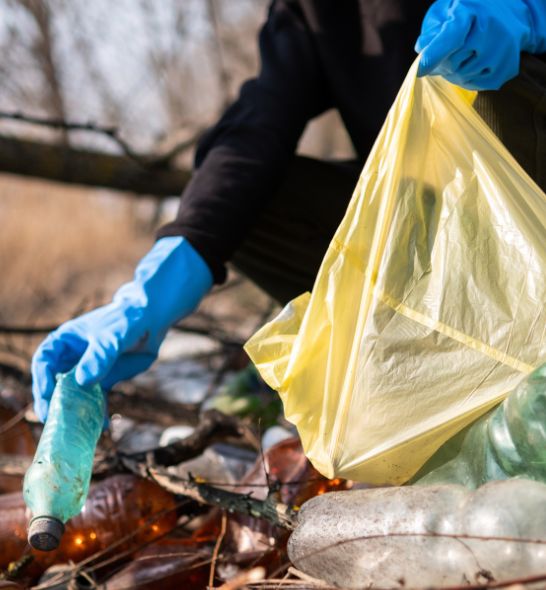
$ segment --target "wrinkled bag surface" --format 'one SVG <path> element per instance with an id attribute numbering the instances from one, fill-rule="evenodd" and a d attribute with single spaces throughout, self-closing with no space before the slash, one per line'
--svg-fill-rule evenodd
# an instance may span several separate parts
<path id="1" fill-rule="evenodd" d="M 529 372 L 546 359 L 546 196 L 522 169 L 471 106 L 472 96 L 438 77 L 416 78 L 417 61 L 407 76 L 366 163 L 345 216 L 326 253 L 311 294 L 305 293 L 288 304 L 276 319 L 263 327 L 245 346 L 264 379 L 281 394 L 287 418 L 297 426 L 306 453 L 318 471 L 329 477 L 339 476 L 368 482 L 401 484 L 413 475 L 441 444 L 501 400 Z"/>

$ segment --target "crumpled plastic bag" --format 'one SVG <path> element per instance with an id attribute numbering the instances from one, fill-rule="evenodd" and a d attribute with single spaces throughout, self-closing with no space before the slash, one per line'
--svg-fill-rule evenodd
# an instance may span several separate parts
<path id="1" fill-rule="evenodd" d="M 340 476 L 372 483 L 404 483 L 450 437 L 503 399 L 527 373 L 546 360 L 546 197 L 472 108 L 472 95 L 438 77 L 416 78 L 417 60 L 405 81 L 368 158 L 343 221 L 332 240 L 319 271 L 312 293 L 299 296 L 248 342 L 245 348 L 266 382 L 281 393 L 287 418 L 297 426 L 306 454 L 317 469 L 329 478 Z"/>

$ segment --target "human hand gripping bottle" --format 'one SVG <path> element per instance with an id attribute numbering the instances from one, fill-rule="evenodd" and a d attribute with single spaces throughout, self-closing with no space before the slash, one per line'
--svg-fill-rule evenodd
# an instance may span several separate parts
<path id="1" fill-rule="evenodd" d="M 111 303 L 67 322 L 49 335 L 36 351 L 32 363 L 33 391 L 36 415 L 42 420 L 48 418 L 34 461 L 25 478 L 24 491 L 25 500 L 34 515 L 29 532 L 29 543 L 37 549 L 50 550 L 56 547 L 62 534 L 64 522 L 80 511 L 86 498 L 92 469 L 94 451 L 102 428 L 105 411 L 104 391 L 108 391 L 117 382 L 129 379 L 147 369 L 157 357 L 160 346 L 170 326 L 192 312 L 212 286 L 213 278 L 207 264 L 184 237 L 173 236 L 159 239 L 138 265 L 132 281 L 124 285 L 116 292 Z"/>
<path id="2" fill-rule="evenodd" d="M 80 387 L 75 380 L 75 369 L 66 374 L 59 374 L 50 405 L 48 417 L 32 464 L 25 475 L 23 491 L 25 502 L 32 512 L 33 517 L 29 525 L 28 540 L 33 548 L 44 551 L 50 551 L 58 548 L 66 521 L 80 512 L 87 497 L 92 471 L 94 454 L 104 421 L 105 407 L 104 393 L 100 385 Z"/>

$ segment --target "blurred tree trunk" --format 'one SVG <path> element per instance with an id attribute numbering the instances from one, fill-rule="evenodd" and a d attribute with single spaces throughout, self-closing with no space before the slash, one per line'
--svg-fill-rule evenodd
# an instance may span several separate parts
<path id="1" fill-rule="evenodd" d="M 230 92 L 230 77 L 226 66 L 224 52 L 223 41 L 221 31 L 220 19 L 215 2 L 215 0 L 206 0 L 207 11 L 209 20 L 212 28 L 212 39 L 214 48 L 213 55 L 217 72 L 220 87 L 221 101 L 221 111 L 225 110 L 229 105 L 231 101 Z"/>
<path id="2" fill-rule="evenodd" d="M 33 44 L 33 52 L 36 60 L 40 67 L 45 84 L 46 95 L 44 103 L 49 106 L 48 110 L 56 119 L 66 120 L 67 116 L 64 98 L 59 73 L 59 69 L 55 58 L 54 37 L 50 7 L 48 3 L 41 0 L 15 0 L 18 4 L 26 10 L 33 20 L 38 34 Z M 69 144 L 69 138 L 66 130 L 60 130 L 59 133 L 64 144 Z"/>

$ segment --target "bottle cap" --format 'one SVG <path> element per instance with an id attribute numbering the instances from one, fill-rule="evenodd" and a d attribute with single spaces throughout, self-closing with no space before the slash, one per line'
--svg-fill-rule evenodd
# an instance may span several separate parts
<path id="1" fill-rule="evenodd" d="M 64 530 L 64 525 L 61 521 L 54 517 L 48 516 L 40 516 L 32 519 L 29 526 L 28 537 L 29 544 L 35 549 L 42 551 L 50 551 L 54 550 L 59 546 Z"/>

